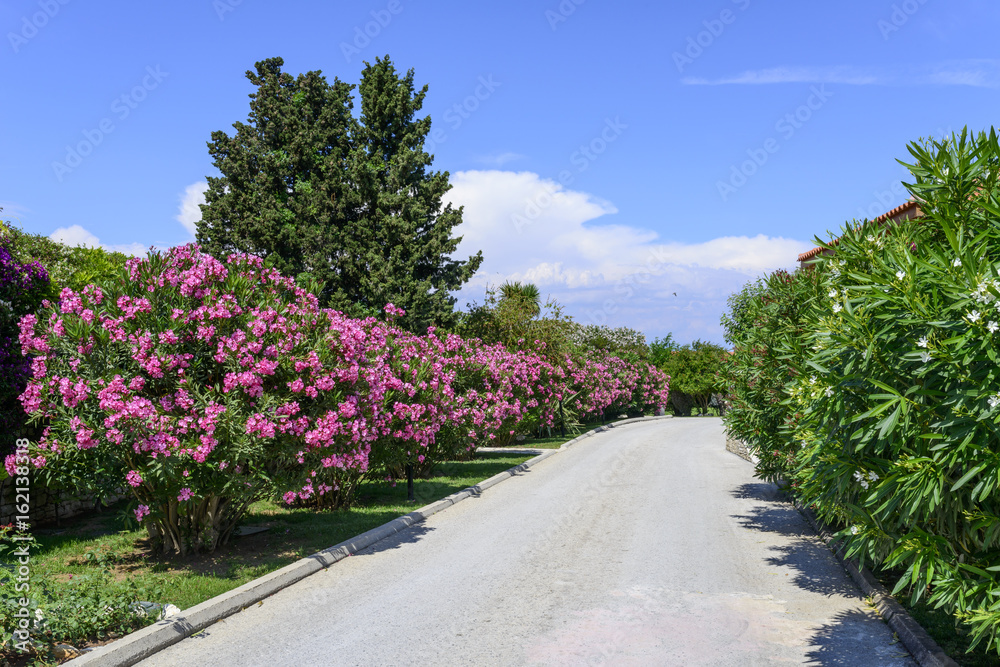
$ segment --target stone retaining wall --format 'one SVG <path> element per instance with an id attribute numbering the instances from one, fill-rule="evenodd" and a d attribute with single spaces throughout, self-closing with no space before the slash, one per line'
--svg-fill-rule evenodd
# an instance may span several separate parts
<path id="1" fill-rule="evenodd" d="M 75 516 L 95 508 L 96 504 L 92 497 L 80 497 L 68 491 L 55 492 L 39 484 L 32 484 L 29 488 L 29 507 L 28 518 L 32 526 L 55 522 Z M 16 497 L 16 490 L 13 477 L 0 482 L 0 525 L 12 524 L 20 514 L 15 507 L 21 504 Z"/>
<path id="2" fill-rule="evenodd" d="M 726 437 L 726 449 L 731 452 L 752 463 L 757 463 L 744 442 L 740 440 L 731 438 L 727 432 Z"/>

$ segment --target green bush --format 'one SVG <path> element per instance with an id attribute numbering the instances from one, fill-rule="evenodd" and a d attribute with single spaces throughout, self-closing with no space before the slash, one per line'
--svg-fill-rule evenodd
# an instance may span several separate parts
<path id="1" fill-rule="evenodd" d="M 707 413 L 713 395 L 725 393 L 725 381 L 721 373 L 729 352 L 721 346 L 707 342 L 697 340 L 690 344 L 678 347 L 660 354 L 657 367 L 671 377 L 671 401 L 676 414 L 688 415 L 692 406 L 699 408 L 702 414 Z"/>
<path id="2" fill-rule="evenodd" d="M 750 284 L 729 299 L 730 312 L 722 318 L 726 339 L 734 348 L 722 367 L 723 383 L 728 393 L 730 404 L 725 416 L 726 431 L 730 436 L 743 441 L 758 458 L 756 473 L 762 479 L 773 481 L 786 478 L 796 463 L 796 453 L 784 428 L 792 422 L 793 414 L 786 387 L 800 372 L 793 362 L 802 356 L 802 338 L 807 331 L 805 317 L 820 288 L 818 274 L 812 271 L 790 273 L 779 271 Z"/>
<path id="3" fill-rule="evenodd" d="M 997 180 L 1000 152 L 995 131 L 910 144 L 912 183 L 906 185 L 923 210 L 923 218 L 884 228 L 871 223 L 847 225 L 832 254 L 818 258 L 814 270 L 799 273 L 818 285 L 812 296 L 800 293 L 797 311 L 758 320 L 769 333 L 750 331 L 766 302 L 780 294 L 771 279 L 759 293 L 737 301 L 731 320 L 742 341 L 756 343 L 759 351 L 737 354 L 732 375 L 747 404 L 727 416 L 727 427 L 739 436 L 758 430 L 756 448 L 773 447 L 784 460 L 766 471 L 789 476 L 798 497 L 827 521 L 838 526 L 850 556 L 906 571 L 895 589 L 948 610 L 970 626 L 977 640 L 1000 652 L 1000 331 L 1000 204 Z M 750 385 L 756 379 L 765 380 L 774 402 L 753 395 Z M 759 343 L 773 341 L 762 354 Z M 769 370 L 783 362 L 783 372 Z"/>

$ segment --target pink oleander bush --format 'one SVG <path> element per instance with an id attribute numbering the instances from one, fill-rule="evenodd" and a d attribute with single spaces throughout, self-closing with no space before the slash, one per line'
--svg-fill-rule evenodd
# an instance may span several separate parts
<path id="1" fill-rule="evenodd" d="M 103 486 L 129 489 L 137 500 L 136 517 L 166 551 L 210 550 L 226 540 L 251 503 L 280 491 L 295 488 L 298 498 L 335 490 L 307 481 L 326 468 L 365 471 L 371 444 L 379 435 L 371 423 L 397 387 L 372 358 L 370 335 L 364 324 L 318 308 L 315 298 L 252 256 L 232 256 L 225 264 L 189 245 L 129 262 L 120 284 L 62 291 L 60 303 L 21 320 L 21 349 L 34 356 L 31 379 L 21 399 L 27 413 L 51 421 L 34 453 L 36 466 L 70 482 L 97 474 Z"/>
<path id="2" fill-rule="evenodd" d="M 36 422 L 48 424 L 32 451 L 34 466 L 52 481 L 108 495 L 125 488 L 135 498 L 135 516 L 164 552 L 210 551 L 226 541 L 251 504 L 266 497 L 324 508 L 347 507 L 364 479 L 399 476 L 407 464 L 426 472 L 433 463 L 474 449 L 477 444 L 508 442 L 516 433 L 554 423 L 560 401 L 575 401 L 583 413 L 595 413 L 614 405 L 659 406 L 666 404 L 667 378 L 651 367 L 643 368 L 617 358 L 566 360 L 566 367 L 554 366 L 539 353 L 505 348 L 432 330 L 419 337 L 392 324 L 403 311 L 387 304 L 388 322 L 352 319 L 336 311 L 320 309 L 314 296 L 255 257 L 236 254 L 221 262 L 190 245 L 128 261 L 118 280 L 61 292 L 59 301 L 21 319 L 19 345 L 31 359 L 31 377 L 19 401 Z"/>

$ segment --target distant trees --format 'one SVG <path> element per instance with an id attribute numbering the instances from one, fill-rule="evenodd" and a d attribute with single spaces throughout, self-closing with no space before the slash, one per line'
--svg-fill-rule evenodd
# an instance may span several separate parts
<path id="1" fill-rule="evenodd" d="M 210 177 L 196 239 L 209 252 L 222 258 L 237 250 L 265 256 L 285 275 L 322 282 L 321 303 L 355 315 L 375 315 L 389 301 L 408 311 L 399 323 L 416 332 L 431 324 L 453 325 L 455 299 L 450 295 L 470 278 L 483 260 L 481 252 L 463 261 L 450 258 L 461 239 L 450 234 L 462 220 L 462 209 L 442 205 L 442 197 L 450 188 L 448 172 L 430 172 L 431 157 L 423 148 L 431 124 L 430 117 L 418 118 L 428 86 L 415 90 L 413 69 L 401 76 L 387 57 L 365 66 L 358 89 L 361 106 L 359 118 L 352 115 L 354 86 L 335 79 L 331 85 L 318 70 L 294 77 L 282 70 L 282 58 L 262 60 L 246 76 L 255 86 L 247 123 L 234 123 L 235 135 L 213 131 L 208 147 L 221 177 Z"/>
<path id="2" fill-rule="evenodd" d="M 670 389 L 670 399 L 676 415 L 689 415 L 695 406 L 703 414 L 707 413 L 713 396 L 725 394 L 726 390 L 725 380 L 720 373 L 729 354 L 726 349 L 713 343 L 697 340 L 690 344 L 681 346 L 673 341 L 672 337 L 669 333 L 664 339 L 656 339 L 650 346 L 651 352 L 650 361 L 660 369 L 671 376 Z"/>

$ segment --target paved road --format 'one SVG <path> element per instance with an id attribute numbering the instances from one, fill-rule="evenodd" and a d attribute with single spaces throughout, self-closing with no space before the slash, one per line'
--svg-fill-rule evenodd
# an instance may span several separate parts
<path id="1" fill-rule="evenodd" d="M 599 665 L 915 665 L 889 628 L 867 608 L 857 588 L 793 507 L 775 500 L 775 487 L 752 478 L 752 465 L 725 451 L 719 419 L 693 418 L 631 424 L 588 439 L 542 462 L 525 473 L 434 516 L 422 524 L 307 579 L 141 663 L 152 666 L 175 665 Z"/>

